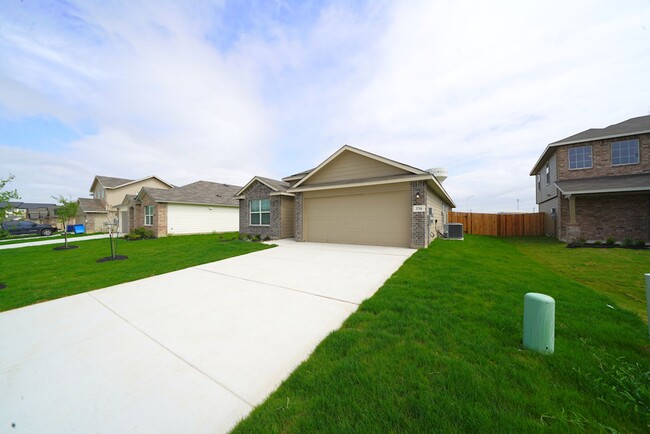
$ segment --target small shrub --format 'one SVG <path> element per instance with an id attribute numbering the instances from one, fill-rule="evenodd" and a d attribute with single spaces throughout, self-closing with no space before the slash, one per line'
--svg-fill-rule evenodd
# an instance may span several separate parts
<path id="1" fill-rule="evenodd" d="M 252 238 L 254 242 L 255 241 L 260 241 L 261 239 L 261 235 L 257 234 Z"/>
<path id="2" fill-rule="evenodd" d="M 625 238 L 622 243 L 622 246 L 625 247 L 629 247 L 633 246 L 633 240 L 630 238 Z"/>
<path id="3" fill-rule="evenodd" d="M 239 239 L 243 241 L 247 239 L 248 239 L 248 234 L 244 233 L 240 233 L 239 235 Z"/>
<path id="4" fill-rule="evenodd" d="M 268 236 L 269 235 L 265 236 L 263 240 L 266 241 L 270 241 L 270 237 Z"/>
<path id="5" fill-rule="evenodd" d="M 595 241 L 594 245 L 595 244 L 597 246 L 603 245 L 602 244 L 602 242 L 600 241 Z"/>
<path id="6" fill-rule="evenodd" d="M 0 238 L 5 238 L 9 236 L 10 234 L 9 232 L 1 228 L 0 229 Z"/>
<path id="7" fill-rule="evenodd" d="M 637 240 L 636 239 L 635 244 L 634 242 L 635 247 L 642 248 L 646 246 L 646 244 L 645 240 L 639 240 L 641 239 Z"/>
<path id="8" fill-rule="evenodd" d="M 615 238 L 610 236 L 610 237 L 607 238 L 606 243 L 608 245 L 614 245 L 616 240 L 615 239 Z"/>
<path id="9" fill-rule="evenodd" d="M 131 241 L 146 239 L 151 239 L 155 238 L 153 231 L 142 227 L 133 229 L 129 234 L 124 236 L 125 239 Z"/>

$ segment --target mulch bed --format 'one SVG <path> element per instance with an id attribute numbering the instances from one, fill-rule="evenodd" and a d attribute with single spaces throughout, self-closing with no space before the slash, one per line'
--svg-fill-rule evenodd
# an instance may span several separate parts
<path id="1" fill-rule="evenodd" d="M 113 257 L 111 256 L 98 259 L 96 262 L 100 263 L 107 262 L 115 260 L 124 260 L 128 259 L 128 257 L 123 255 L 116 255 Z"/>
<path id="2" fill-rule="evenodd" d="M 617 244 L 606 244 L 584 243 L 569 243 L 565 246 L 568 248 L 602 248 L 606 249 L 613 248 L 620 248 L 638 250 L 646 250 L 650 249 L 650 247 L 646 246 L 634 245 L 628 246 L 624 246 Z"/>
<path id="3" fill-rule="evenodd" d="M 56 251 L 65 250 L 69 250 L 78 248 L 80 246 L 74 245 L 73 245 L 66 246 L 59 246 L 52 249 Z"/>

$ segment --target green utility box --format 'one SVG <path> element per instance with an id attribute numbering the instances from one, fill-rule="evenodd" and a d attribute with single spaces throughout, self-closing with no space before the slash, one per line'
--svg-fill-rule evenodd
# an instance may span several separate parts
<path id="1" fill-rule="evenodd" d="M 523 347 L 546 354 L 552 354 L 554 351 L 554 345 L 555 301 L 552 297 L 538 293 L 527 293 L 524 297 L 524 318 Z"/>

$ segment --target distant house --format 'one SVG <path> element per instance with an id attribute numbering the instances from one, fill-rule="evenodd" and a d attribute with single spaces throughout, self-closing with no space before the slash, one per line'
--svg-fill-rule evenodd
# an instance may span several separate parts
<path id="1" fill-rule="evenodd" d="M 84 224 L 87 233 L 107 231 L 107 224 L 117 222 L 120 228 L 126 227 L 129 219 L 128 208 L 122 206 L 125 196 L 130 194 L 135 195 L 144 187 L 150 187 L 162 189 L 168 189 L 174 186 L 155 176 L 151 176 L 137 180 L 102 176 L 95 176 L 90 188 L 92 198 L 88 199 L 84 198 L 79 198 L 79 211 L 76 218 L 76 224 Z"/>
<path id="2" fill-rule="evenodd" d="M 306 241 L 412 247 L 417 248 L 426 247 L 442 230 L 449 210 L 456 206 L 442 185 L 443 177 L 363 150 L 345 145 L 315 168 L 277 180 L 255 176 L 236 195 L 240 202 L 239 215 L 239 229 L 241 233 L 253 234 L 272 239 L 294 237 L 298 241 Z"/>
<path id="3" fill-rule="evenodd" d="M 619 241 L 627 239 L 650 241 L 650 116 L 641 116 L 603 128 L 590 129 L 550 144 L 546 148 L 530 172 L 535 178 L 536 201 L 540 211 L 546 214 L 545 233 L 564 241 L 574 241 L 580 239 L 603 241 L 611 237 Z"/>
<path id="4" fill-rule="evenodd" d="M 151 229 L 156 237 L 160 237 L 175 234 L 189 234 L 237 231 L 239 218 L 238 201 L 233 197 L 242 187 L 225 184 L 203 181 L 199 181 L 184 186 L 167 189 L 144 187 L 134 196 L 128 195 L 121 206 L 128 206 L 130 220 L 127 232 L 134 228 L 143 227 Z"/>
<path id="5" fill-rule="evenodd" d="M 7 218 L 14 219 L 28 220 L 34 222 L 44 224 L 56 224 L 56 219 L 55 212 L 56 204 L 50 203 L 35 203 L 15 201 L 6 202 L 0 203 L 0 208 L 6 208 Z"/>

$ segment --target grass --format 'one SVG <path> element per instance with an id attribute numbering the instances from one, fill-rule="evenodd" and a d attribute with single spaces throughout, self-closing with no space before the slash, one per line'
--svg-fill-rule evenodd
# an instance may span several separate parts
<path id="1" fill-rule="evenodd" d="M 593 249 L 589 248 L 567 249 L 564 244 L 548 238 L 514 238 L 510 240 L 523 254 L 548 268 L 553 272 L 583 284 L 597 291 L 606 295 L 620 307 L 634 312 L 647 322 L 647 318 L 644 273 L 650 273 L 650 250 L 634 250 L 614 248 L 610 249 Z"/>
<path id="2" fill-rule="evenodd" d="M 235 428 L 234 433 L 280 432 L 285 433 L 330 432 L 334 433 L 437 432 L 507 433 L 566 432 L 650 432 L 650 351 L 647 328 L 638 315 L 624 309 L 584 278 L 594 262 L 617 271 L 602 274 L 602 280 L 637 268 L 637 251 L 617 250 L 615 259 L 600 249 L 571 250 L 561 259 L 567 269 L 559 273 L 556 260 L 544 259 L 556 247 L 541 240 L 507 240 L 469 235 L 464 242 L 435 241 L 431 248 L 418 251 L 335 332 L 331 333 L 276 391 Z M 548 356 L 522 349 L 523 297 L 526 292 L 542 292 L 556 299 L 556 329 L 555 354 Z M 641 298 L 642 292 L 634 285 L 626 290 Z"/>
<path id="3" fill-rule="evenodd" d="M 2 264 L 0 282 L 8 286 L 0 291 L 0 311 L 7 310 L 156 275 L 251 252 L 269 247 L 263 244 L 238 241 L 236 232 L 230 234 L 178 236 L 149 240 L 127 242 L 123 240 L 118 241 L 118 254 L 128 256 L 128 260 L 97 263 L 97 259 L 110 256 L 109 239 L 89 240 L 75 244 L 73 239 L 68 242 L 79 247 L 73 250 L 55 251 L 51 250 L 58 245 L 48 245 L 6 250 L 0 250 L 0 264 Z"/>

